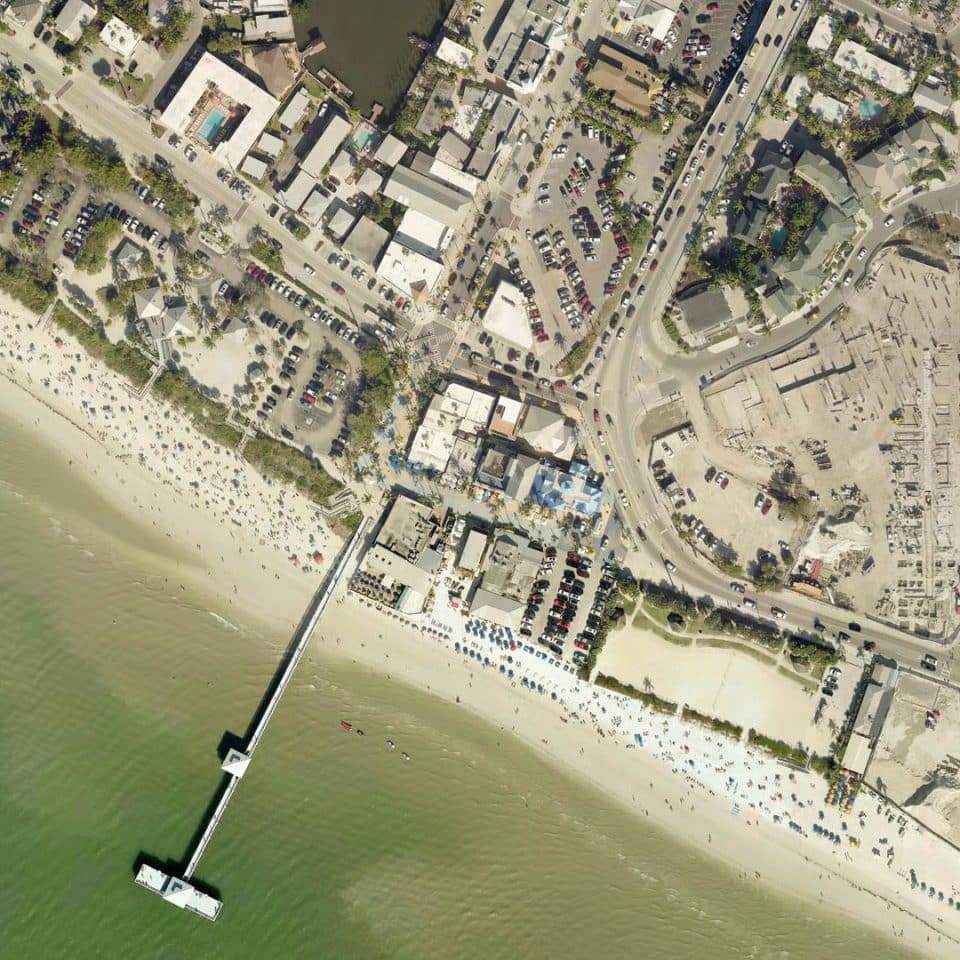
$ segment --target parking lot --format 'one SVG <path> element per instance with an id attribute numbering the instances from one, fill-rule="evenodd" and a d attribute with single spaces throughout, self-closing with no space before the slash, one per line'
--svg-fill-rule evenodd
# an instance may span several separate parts
<path id="1" fill-rule="evenodd" d="M 685 430 L 654 443 L 652 454 L 654 473 L 662 490 L 671 474 L 680 488 L 680 498 L 672 502 L 662 493 L 670 511 L 696 518 L 693 529 L 698 548 L 708 555 L 718 557 L 724 556 L 724 545 L 736 544 L 736 560 L 748 573 L 751 564 L 765 551 L 780 559 L 783 546 L 788 546 L 797 529 L 796 520 L 779 515 L 777 505 L 760 487 L 718 469 L 706 459 L 698 440 Z M 681 432 L 687 443 L 680 439 Z"/>
<path id="2" fill-rule="evenodd" d="M 579 666 L 584 661 L 600 625 L 602 613 L 614 581 L 610 564 L 594 564 L 590 558 L 573 552 L 565 553 L 553 547 L 546 547 L 544 561 L 532 591 L 521 629 L 521 634 L 532 639 L 559 658 L 565 657 Z"/>

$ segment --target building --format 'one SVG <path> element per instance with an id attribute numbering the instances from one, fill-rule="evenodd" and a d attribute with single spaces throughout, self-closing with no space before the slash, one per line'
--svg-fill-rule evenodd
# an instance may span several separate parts
<path id="1" fill-rule="evenodd" d="M 519 93 L 528 94 L 534 92 L 539 84 L 551 52 L 562 50 L 567 41 L 566 24 L 569 13 L 569 4 L 564 0 L 506 0 L 498 18 L 499 25 L 487 48 L 487 68 L 497 78 Z"/>
<path id="2" fill-rule="evenodd" d="M 409 167 L 396 166 L 384 187 L 384 194 L 407 208 L 413 209 L 453 229 L 459 226 L 472 199 L 471 195 L 438 179 L 432 175 L 420 172 Z"/>
<path id="3" fill-rule="evenodd" d="M 824 196 L 830 204 L 838 208 L 851 218 L 861 206 L 856 193 L 842 172 L 832 165 L 827 158 L 805 151 L 798 160 L 793 170 L 798 177 L 812 186 Z"/>
<path id="4" fill-rule="evenodd" d="M 832 20 L 829 15 L 825 14 L 818 17 L 810 33 L 807 43 L 809 49 L 820 52 L 824 52 L 828 51 L 832 43 L 834 35 L 832 24 Z"/>
<path id="5" fill-rule="evenodd" d="M 784 95 L 784 99 L 788 106 L 795 110 L 799 108 L 804 101 L 811 95 L 811 90 L 808 79 L 805 74 L 796 74 L 792 76 Z"/>
<path id="6" fill-rule="evenodd" d="M 335 199 L 318 185 L 308 193 L 300 209 L 300 213 L 304 220 L 314 226 L 318 225 Z"/>
<path id="7" fill-rule="evenodd" d="M 129 272 L 137 269 L 141 262 L 145 249 L 125 238 L 114 251 L 113 258 L 115 262 Z"/>
<path id="8" fill-rule="evenodd" d="M 699 290 L 690 296 L 681 297 L 678 302 L 683 314 L 684 320 L 692 345 L 704 345 L 712 339 L 720 334 L 732 324 L 734 317 L 729 304 L 722 290 L 709 288 Z M 753 206 L 763 209 L 765 214 L 765 209 L 754 201 Z"/>
<path id="9" fill-rule="evenodd" d="M 942 80 L 931 75 L 919 84 L 913 94 L 913 102 L 919 109 L 936 114 L 941 116 L 951 111 L 954 103 L 950 85 Z"/>
<path id="10" fill-rule="evenodd" d="M 380 225 L 366 217 L 360 216 L 341 247 L 346 253 L 356 257 L 364 263 L 371 266 L 377 263 L 382 252 L 389 242 L 389 233 Z"/>
<path id="11" fill-rule="evenodd" d="M 408 149 L 408 145 L 392 134 L 387 134 L 377 148 L 372 159 L 384 166 L 392 168 L 401 162 Z"/>
<path id="12" fill-rule="evenodd" d="M 250 154 L 244 160 L 239 169 L 243 173 L 255 181 L 259 182 L 266 176 L 268 169 L 268 163 L 261 159 Z"/>
<path id="13" fill-rule="evenodd" d="M 140 34 L 135 31 L 114 15 L 106 24 L 100 34 L 99 40 L 112 52 L 125 61 L 131 58 L 142 38 Z"/>
<path id="14" fill-rule="evenodd" d="M 647 29 L 654 40 L 664 40 L 674 23 L 674 18 L 681 12 L 679 9 L 681 0 L 618 0 L 617 12 L 625 23 Z"/>
<path id="15" fill-rule="evenodd" d="M 256 149 L 272 159 L 276 159 L 282 151 L 285 145 L 284 141 L 282 138 L 270 133 L 266 132 L 259 138 L 256 144 Z"/>
<path id="16" fill-rule="evenodd" d="M 541 464 L 536 473 L 528 496 L 542 509 L 560 513 L 573 513 L 589 517 L 598 516 L 602 503 L 602 479 L 590 469 L 589 464 L 573 461 L 566 471 L 549 464 Z"/>
<path id="17" fill-rule="evenodd" d="M 488 542 L 487 533 L 477 528 L 469 528 L 462 538 L 456 563 L 456 568 L 474 576 L 481 570 L 486 553 Z"/>
<path id="18" fill-rule="evenodd" d="M 531 449 L 559 460 L 568 461 L 572 459 L 577 445 L 577 436 L 574 427 L 560 411 L 530 404 L 520 426 L 520 436 Z"/>
<path id="19" fill-rule="evenodd" d="M 208 52 L 204 52 L 160 117 L 159 122 L 213 153 L 218 160 L 234 168 L 238 166 L 267 125 L 278 107 L 278 101 L 235 69 Z"/>
<path id="20" fill-rule="evenodd" d="M 183 299 L 169 300 L 163 295 L 162 288 L 158 284 L 136 292 L 134 296 L 134 308 L 143 330 L 155 343 L 162 356 L 164 351 L 162 341 L 168 341 L 180 337 L 195 337 L 197 333 L 197 325 Z"/>
<path id="21" fill-rule="evenodd" d="M 734 238 L 753 245 L 758 245 L 763 235 L 770 206 L 777 198 L 782 187 L 788 183 L 793 166 L 792 161 L 779 151 L 767 150 L 758 161 L 750 179 L 751 187 L 744 197 L 742 211 L 736 216 L 730 235 Z M 720 323 L 731 318 L 724 297 L 723 305 L 714 297 L 696 297 L 689 300 L 690 315 L 686 317 L 691 334 L 696 331 L 698 336 L 709 338 L 717 328 L 714 318 Z"/>
<path id="22" fill-rule="evenodd" d="M 808 108 L 812 114 L 819 117 L 827 123 L 836 127 L 841 125 L 845 118 L 849 108 L 844 102 L 819 92 L 813 94 Z"/>
<path id="23" fill-rule="evenodd" d="M 243 20 L 243 39 L 246 43 L 267 41 L 272 42 L 286 42 L 295 40 L 294 24 L 291 15 L 280 15 L 260 14 L 252 17 L 248 17 Z"/>
<path id="24" fill-rule="evenodd" d="M 9 17 L 24 27 L 31 22 L 42 10 L 45 4 L 40 0 L 12 0 L 6 12 Z"/>
<path id="25" fill-rule="evenodd" d="M 413 437 L 408 455 L 408 462 L 441 474 L 445 470 L 452 455 L 456 438 L 462 436 L 476 439 L 486 431 L 494 405 L 495 399 L 492 395 L 458 383 L 449 383 L 443 394 L 437 394 L 432 398 L 419 427 Z"/>
<path id="26" fill-rule="evenodd" d="M 69 42 L 73 44 L 78 42 L 87 26 L 97 18 L 97 8 L 87 3 L 83 0 L 67 0 L 57 17 L 55 23 L 55 30 Z"/>
<path id="27" fill-rule="evenodd" d="M 451 241 L 454 231 L 442 223 L 427 216 L 413 209 L 407 209 L 393 237 L 398 243 L 430 259 L 439 260 Z"/>
<path id="28" fill-rule="evenodd" d="M 857 227 L 853 220 L 835 205 L 828 204 L 815 220 L 795 255 L 780 273 L 781 285 L 796 299 L 818 287 L 824 279 L 824 263 L 842 244 L 851 240 L 856 235 Z"/>
<path id="29" fill-rule="evenodd" d="M 642 61 L 604 41 L 598 48 L 594 65 L 586 79 L 592 86 L 612 92 L 611 102 L 617 107 L 648 118 L 653 112 L 653 100 L 663 92 L 663 83 L 658 74 Z"/>
<path id="30" fill-rule="evenodd" d="M 320 178 L 324 169 L 330 162 L 352 129 L 350 122 L 338 114 L 333 114 L 315 143 L 303 159 L 300 166 L 302 170 L 315 178 Z"/>
<path id="31" fill-rule="evenodd" d="M 482 325 L 485 330 L 507 343 L 513 344 L 528 351 L 533 345 L 533 338 L 522 292 L 513 282 L 505 278 L 501 278 L 496 286 L 482 320 Z"/>
<path id="32" fill-rule="evenodd" d="M 462 170 L 473 152 L 473 147 L 452 130 L 446 130 L 438 142 L 436 154 L 437 158 L 452 166 Z"/>
<path id="33" fill-rule="evenodd" d="M 418 304 L 427 302 L 436 288 L 445 270 L 443 264 L 412 249 L 392 239 L 388 245 L 376 269 L 377 276 L 391 285 Z"/>
<path id="34" fill-rule="evenodd" d="M 916 72 L 898 66 L 873 54 L 860 44 L 849 40 L 844 40 L 840 44 L 832 61 L 835 65 L 879 86 L 894 94 L 905 94 L 910 92 Z"/>
<path id="35" fill-rule="evenodd" d="M 530 540 L 521 533 L 512 533 L 498 536 L 488 554 L 483 575 L 470 600 L 470 616 L 513 629 L 518 629 L 524 613 L 529 595 L 543 559 L 543 553 L 541 549 L 532 545 Z"/>
<path id="36" fill-rule="evenodd" d="M 510 439 L 514 437 L 524 412 L 524 402 L 504 395 L 500 395 L 497 399 L 492 417 L 489 424 L 489 433 Z"/>
<path id="37" fill-rule="evenodd" d="M 305 115 L 312 102 L 304 87 L 299 87 L 290 99 L 278 117 L 278 121 L 281 129 L 288 133 L 294 130 Z"/>
<path id="38" fill-rule="evenodd" d="M 294 173 L 282 190 L 278 192 L 277 196 L 280 201 L 292 211 L 298 212 L 306 201 L 308 197 L 317 186 L 317 180 L 300 168 L 296 168 Z"/>
<path id="39" fill-rule="evenodd" d="M 435 55 L 438 59 L 457 69 L 464 70 L 468 69 L 475 53 L 470 48 L 456 42 L 448 37 L 444 37 L 438 46 Z"/>
<path id="40" fill-rule="evenodd" d="M 329 204 L 334 208 L 326 223 L 326 229 L 338 243 L 344 239 L 351 230 L 358 218 L 357 212 L 338 200 L 335 205 Z"/>
<path id="41" fill-rule="evenodd" d="M 889 199 L 912 185 L 912 175 L 926 166 L 939 162 L 937 157 L 941 144 L 928 120 L 922 119 L 899 133 L 857 161 L 854 166 L 873 194 L 882 201 Z"/>
<path id="42" fill-rule="evenodd" d="M 439 521 L 430 506 L 400 494 L 387 511 L 372 544 L 360 561 L 351 583 L 353 590 L 389 607 L 411 614 L 422 612 L 436 575 L 442 565 L 442 555 L 438 549 L 442 541 Z"/>

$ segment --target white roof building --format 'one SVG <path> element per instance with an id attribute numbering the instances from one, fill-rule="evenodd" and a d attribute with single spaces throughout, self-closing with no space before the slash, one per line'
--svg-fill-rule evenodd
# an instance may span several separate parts
<path id="1" fill-rule="evenodd" d="M 334 114 L 329 121 L 318 139 L 301 163 L 301 169 L 308 173 L 315 178 L 319 178 L 323 170 L 331 160 L 352 129 L 351 124 L 340 115 Z"/>
<path id="2" fill-rule="evenodd" d="M 819 17 L 815 23 L 807 42 L 808 48 L 812 50 L 823 52 L 828 50 L 832 42 L 834 36 L 831 18 L 829 15 L 825 14 Z"/>
<path id="3" fill-rule="evenodd" d="M 435 53 L 437 58 L 457 69 L 465 70 L 469 67 L 474 54 L 470 48 L 456 42 L 448 37 L 443 37 Z"/>
<path id="4" fill-rule="evenodd" d="M 229 65 L 208 52 L 204 53 L 159 118 L 159 123 L 183 135 L 199 122 L 198 110 L 201 103 L 208 96 L 215 97 L 218 92 L 244 106 L 247 111 L 234 130 L 214 147 L 213 156 L 232 167 L 238 167 L 246 154 L 263 131 L 278 108 L 278 100 Z M 203 140 L 204 121 L 199 123 L 198 136 L 193 137 L 198 143 Z"/>
<path id="5" fill-rule="evenodd" d="M 488 541 L 487 534 L 477 528 L 473 528 L 468 531 L 461 541 L 457 567 L 475 575 L 481 568 Z"/>
<path id="6" fill-rule="evenodd" d="M 384 181 L 384 176 L 373 169 L 368 167 L 363 172 L 356 184 L 356 191 L 364 194 L 369 197 L 372 197 L 379 193 Z"/>
<path id="7" fill-rule="evenodd" d="M 940 115 L 944 115 L 950 111 L 953 105 L 953 98 L 949 84 L 934 76 L 930 76 L 917 86 L 913 96 L 913 103 L 920 109 Z"/>
<path id="8" fill-rule="evenodd" d="M 452 239 L 453 231 L 444 224 L 413 209 L 408 209 L 402 218 L 395 234 L 395 241 L 431 259 L 439 260 Z"/>
<path id="9" fill-rule="evenodd" d="M 243 38 L 245 42 L 258 42 L 268 39 L 279 42 L 295 39 L 293 19 L 288 15 L 280 15 L 260 14 L 243 19 Z"/>
<path id="10" fill-rule="evenodd" d="M 505 12 L 499 18 L 499 26 L 488 47 L 487 64 L 492 73 L 511 88 L 521 93 L 532 93 L 538 86 L 551 52 L 561 50 L 567 42 L 566 22 L 570 11 L 570 5 L 564 0 L 508 0 L 504 7 Z"/>
<path id="11" fill-rule="evenodd" d="M 387 134 L 374 153 L 374 159 L 385 166 L 392 167 L 396 166 L 403 158 L 408 148 L 404 142 L 392 134 Z"/>
<path id="12" fill-rule="evenodd" d="M 818 91 L 812 97 L 809 106 L 810 111 L 815 115 L 820 117 L 826 122 L 834 126 L 840 126 L 847 113 L 848 107 L 845 103 Z"/>
<path id="13" fill-rule="evenodd" d="M 317 225 L 333 201 L 333 197 L 329 195 L 317 185 L 307 196 L 300 208 L 301 215 L 312 225 Z"/>
<path id="14" fill-rule="evenodd" d="M 124 60 L 130 59 L 142 38 L 140 34 L 135 31 L 115 15 L 106 24 L 100 34 L 99 40 L 112 52 Z"/>
<path id="15" fill-rule="evenodd" d="M 55 30 L 71 43 L 79 41 L 84 29 L 97 17 L 97 9 L 83 0 L 68 0 L 55 20 Z"/>
<path id="16" fill-rule="evenodd" d="M 529 351 L 533 343 L 533 338 L 521 291 L 516 285 L 505 279 L 501 279 L 492 297 L 482 321 L 483 328 L 500 339 Z"/>
<path id="17" fill-rule="evenodd" d="M 564 460 L 571 460 L 576 449 L 576 431 L 561 412 L 530 404 L 520 430 L 520 435 L 534 450 Z"/>
<path id="18" fill-rule="evenodd" d="M 278 198 L 293 211 L 299 211 L 311 192 L 317 185 L 316 179 L 300 169 L 292 180 L 285 186 L 283 190 L 278 192 Z"/>
<path id="19" fill-rule="evenodd" d="M 435 158 L 430 167 L 430 175 L 439 181 L 473 197 L 475 196 L 481 182 L 480 178 L 473 175 L 441 159 Z"/>
<path id="20" fill-rule="evenodd" d="M 302 119 L 310 105 L 311 101 L 309 96 L 303 87 L 299 87 L 278 117 L 280 128 L 288 132 L 292 131 Z"/>
<path id="21" fill-rule="evenodd" d="M 797 109 L 801 101 L 805 100 L 810 94 L 811 89 L 807 77 L 803 74 L 795 74 L 791 79 L 784 96 L 786 103 L 793 109 Z"/>
<path id="22" fill-rule="evenodd" d="M 410 297 L 419 303 L 428 300 L 444 271 L 444 265 L 394 240 L 389 243 L 376 270 L 377 276 L 394 286 L 404 295 Z"/>
<path id="23" fill-rule="evenodd" d="M 258 150 L 273 159 L 279 156 L 283 149 L 285 144 L 283 139 L 275 135 L 268 132 L 264 132 L 257 142 L 256 146 Z"/>
<path id="24" fill-rule="evenodd" d="M 412 462 L 441 472 L 446 468 L 458 436 L 477 437 L 486 430 L 495 401 L 493 395 L 456 383 L 450 383 L 444 392 L 433 397 L 413 438 L 408 458 Z"/>
<path id="25" fill-rule="evenodd" d="M 338 242 L 343 240 L 354 225 L 358 218 L 358 214 L 351 208 L 339 202 L 337 208 L 328 220 L 326 225 L 328 230 Z"/>
<path id="26" fill-rule="evenodd" d="M 867 80 L 877 84 L 895 95 L 909 93 L 915 76 L 915 72 L 898 66 L 873 54 L 860 44 L 849 40 L 843 40 L 839 46 L 833 60 L 834 64 Z"/>
<path id="27" fill-rule="evenodd" d="M 252 155 L 248 155 L 244 160 L 239 169 L 243 173 L 258 181 L 262 180 L 266 174 L 268 169 L 268 164 L 263 160 Z"/>

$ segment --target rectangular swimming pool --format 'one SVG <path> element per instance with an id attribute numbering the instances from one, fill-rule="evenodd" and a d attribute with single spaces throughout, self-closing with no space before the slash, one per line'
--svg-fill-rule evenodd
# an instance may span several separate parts
<path id="1" fill-rule="evenodd" d="M 199 130 L 199 136 L 209 143 L 212 142 L 225 121 L 226 117 L 220 110 L 213 109 L 204 121 Z"/>

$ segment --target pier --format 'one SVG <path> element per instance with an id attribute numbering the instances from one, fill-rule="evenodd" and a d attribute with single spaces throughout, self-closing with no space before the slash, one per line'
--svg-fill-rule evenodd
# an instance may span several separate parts
<path id="1" fill-rule="evenodd" d="M 243 749 L 229 748 L 221 765 L 225 777 L 217 803 L 213 808 L 179 876 L 145 862 L 140 863 L 135 882 L 180 908 L 189 910 L 211 921 L 217 919 L 223 902 L 201 890 L 191 882 L 199 863 L 223 816 L 282 697 L 288 686 L 333 593 L 358 545 L 362 540 L 369 525 L 369 518 L 364 518 L 359 527 L 345 547 L 312 600 L 294 637 L 286 657 L 256 717 Z"/>

